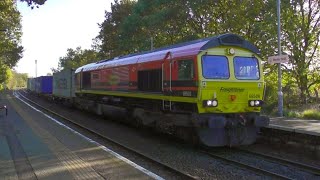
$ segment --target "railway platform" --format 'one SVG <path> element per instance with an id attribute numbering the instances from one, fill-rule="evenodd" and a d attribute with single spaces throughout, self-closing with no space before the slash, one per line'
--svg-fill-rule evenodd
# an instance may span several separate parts
<path id="1" fill-rule="evenodd" d="M 287 146 L 288 148 L 293 147 L 302 151 L 311 153 L 317 156 L 314 157 L 320 158 L 320 120 L 310 119 L 306 119 L 278 117 L 274 117 L 270 119 L 269 126 L 261 129 L 262 135 L 262 141 L 266 141 L 275 144 Z"/>
<path id="2" fill-rule="evenodd" d="M 320 120 L 310 119 L 287 118 L 285 118 L 287 117 L 274 117 L 270 118 L 270 124 L 268 128 L 281 130 L 291 132 L 310 135 L 316 136 L 320 136 Z"/>
<path id="3" fill-rule="evenodd" d="M 0 179 L 8 179 L 12 180 L 17 179 L 162 179 L 162 178 L 103 146 L 88 138 L 86 138 L 80 134 L 69 129 L 60 124 L 53 121 L 46 115 L 24 104 L 11 95 L 2 93 L 0 96 L 0 105 L 5 104 L 9 110 L 7 116 L 4 111 L 0 109 Z"/>

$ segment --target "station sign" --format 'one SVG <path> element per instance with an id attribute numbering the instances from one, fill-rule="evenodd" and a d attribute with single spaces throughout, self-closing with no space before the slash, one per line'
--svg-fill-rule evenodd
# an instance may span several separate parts
<path id="1" fill-rule="evenodd" d="M 268 57 L 268 63 L 272 65 L 278 63 L 284 63 L 289 62 L 289 56 L 287 55 L 281 55 L 277 56 L 272 56 Z"/>

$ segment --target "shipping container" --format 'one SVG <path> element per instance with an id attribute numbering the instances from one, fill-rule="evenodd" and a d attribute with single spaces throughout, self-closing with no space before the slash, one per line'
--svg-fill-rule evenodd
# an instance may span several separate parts
<path id="1" fill-rule="evenodd" d="M 65 69 L 61 71 L 53 74 L 53 95 L 57 97 L 69 99 L 75 97 L 74 84 L 75 86 L 74 74 L 74 70 L 72 69 Z"/>
<path id="2" fill-rule="evenodd" d="M 52 83 L 53 77 L 51 76 L 40 76 L 35 79 L 35 90 L 37 93 L 44 94 L 52 94 Z"/>
<path id="3" fill-rule="evenodd" d="M 27 89 L 33 92 L 35 92 L 35 78 L 28 78 Z"/>

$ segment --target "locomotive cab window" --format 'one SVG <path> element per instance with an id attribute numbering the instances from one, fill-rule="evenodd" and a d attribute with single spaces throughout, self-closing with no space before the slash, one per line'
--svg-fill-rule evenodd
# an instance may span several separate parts
<path id="1" fill-rule="evenodd" d="M 207 55 L 203 55 L 202 58 L 202 69 L 203 77 L 209 79 L 229 79 L 230 75 L 229 70 L 228 60 L 227 57 L 223 56 Z"/>
<path id="2" fill-rule="evenodd" d="M 242 80 L 258 80 L 260 77 L 259 71 L 258 60 L 254 57 L 235 57 L 234 60 L 234 69 L 236 78 Z"/>
<path id="3" fill-rule="evenodd" d="M 192 80 L 194 77 L 194 65 L 193 60 L 181 60 L 179 61 L 178 62 L 178 80 Z"/>

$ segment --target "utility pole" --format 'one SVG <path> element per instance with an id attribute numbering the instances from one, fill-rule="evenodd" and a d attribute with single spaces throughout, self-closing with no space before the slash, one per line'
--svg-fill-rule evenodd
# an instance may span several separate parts
<path id="1" fill-rule="evenodd" d="M 37 60 L 35 60 L 35 77 L 37 77 Z"/>
<path id="2" fill-rule="evenodd" d="M 282 79 L 281 62 L 278 65 L 278 109 L 279 117 L 282 117 L 283 115 L 283 98 L 282 85 L 281 83 Z M 277 0 L 277 7 L 278 27 L 278 54 L 280 57 L 282 53 L 281 52 L 281 33 L 280 26 L 281 28 L 280 19 L 280 0 Z"/>

